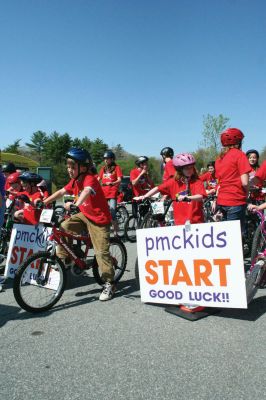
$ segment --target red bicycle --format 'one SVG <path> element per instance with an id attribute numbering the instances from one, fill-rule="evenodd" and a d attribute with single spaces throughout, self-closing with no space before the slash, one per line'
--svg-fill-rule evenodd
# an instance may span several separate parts
<path id="1" fill-rule="evenodd" d="M 13 291 L 16 300 L 20 307 L 27 311 L 36 313 L 48 310 L 58 302 L 62 295 L 65 289 L 67 280 L 66 267 L 63 261 L 56 256 L 56 247 L 58 244 L 62 245 L 68 254 L 68 257 L 73 261 L 72 270 L 76 276 L 91 268 L 95 279 L 100 286 L 104 284 L 96 258 L 93 252 L 93 248 L 90 236 L 85 233 L 81 235 L 77 235 L 71 234 L 61 231 L 59 227 L 62 216 L 58 210 L 49 210 L 52 218 L 50 222 L 44 224 L 47 228 L 51 227 L 51 232 L 48 238 L 45 251 L 38 252 L 27 258 L 25 262 L 19 266 L 14 278 Z M 110 240 L 110 252 L 115 272 L 114 283 L 118 282 L 121 278 L 125 271 L 127 262 L 127 251 L 120 239 L 113 236 Z M 72 241 L 71 246 L 66 239 Z"/>

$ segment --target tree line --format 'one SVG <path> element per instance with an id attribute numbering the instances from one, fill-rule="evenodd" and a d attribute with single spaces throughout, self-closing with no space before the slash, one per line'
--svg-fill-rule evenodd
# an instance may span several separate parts
<path id="1" fill-rule="evenodd" d="M 67 133 L 62 134 L 55 131 L 50 134 L 40 130 L 32 134 L 29 142 L 24 145 L 20 145 L 21 139 L 17 139 L 14 143 L 6 147 L 2 151 L 26 156 L 35 160 L 42 166 L 51 166 L 53 169 L 53 179 L 56 186 L 61 188 L 68 180 L 65 165 L 65 156 L 68 150 L 72 147 L 78 147 L 83 148 L 90 152 L 98 170 L 102 164 L 104 152 L 110 147 L 99 138 L 92 140 L 86 136 L 81 139 L 77 138 L 73 138 Z M 216 159 L 221 149 L 220 140 L 220 133 L 228 127 L 229 119 L 221 114 L 214 116 L 207 114 L 203 119 L 202 140 L 199 144 L 198 149 L 193 153 L 197 162 L 196 166 L 199 171 L 207 165 L 208 161 Z M 116 155 L 116 161 L 121 167 L 124 175 L 129 175 L 130 171 L 134 166 L 135 160 L 139 155 L 130 154 L 123 148 L 121 144 L 118 144 L 110 148 Z M 153 180 L 158 184 L 161 180 L 161 174 L 162 170 L 160 157 L 159 154 L 154 157 L 150 157 L 150 173 Z M 165 146 L 173 147 L 176 153 L 185 149 L 175 149 L 174 144 L 166 143 Z M 261 160 L 266 159 L 266 146 L 261 153 Z"/>

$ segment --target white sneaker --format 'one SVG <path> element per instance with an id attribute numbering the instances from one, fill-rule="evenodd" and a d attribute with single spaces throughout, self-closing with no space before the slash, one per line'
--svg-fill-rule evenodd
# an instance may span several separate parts
<path id="1" fill-rule="evenodd" d="M 102 301 L 106 301 L 112 299 L 112 298 L 114 294 L 114 285 L 108 282 L 106 282 L 103 287 L 103 289 L 99 297 L 99 300 Z"/>

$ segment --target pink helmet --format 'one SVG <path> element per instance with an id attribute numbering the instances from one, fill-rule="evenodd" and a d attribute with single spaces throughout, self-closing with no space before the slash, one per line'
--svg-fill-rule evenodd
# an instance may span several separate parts
<path id="1" fill-rule="evenodd" d="M 221 135 L 221 142 L 223 146 L 227 146 L 239 144 L 241 143 L 244 137 L 244 135 L 241 130 L 240 130 L 236 128 L 227 128 Z"/>
<path id="2" fill-rule="evenodd" d="M 182 153 L 175 155 L 173 158 L 173 163 L 174 167 L 183 167 L 188 165 L 192 165 L 196 162 L 194 157 L 192 154 L 188 153 Z"/>

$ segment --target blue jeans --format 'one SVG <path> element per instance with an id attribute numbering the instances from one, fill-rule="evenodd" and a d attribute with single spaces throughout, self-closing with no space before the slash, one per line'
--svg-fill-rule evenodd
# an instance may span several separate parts
<path id="1" fill-rule="evenodd" d="M 245 214 L 247 205 L 245 203 L 244 205 L 234 206 L 227 206 L 219 205 L 219 208 L 223 211 L 224 215 L 224 219 L 228 221 L 236 220 L 240 220 L 242 236 L 244 232 L 245 218 Z"/>

